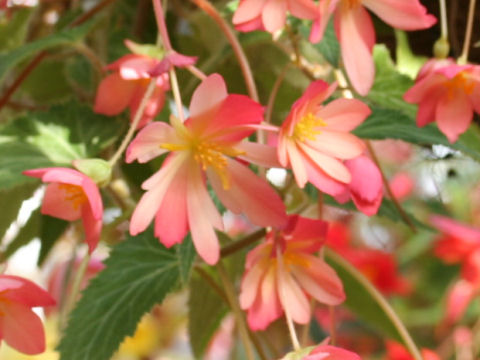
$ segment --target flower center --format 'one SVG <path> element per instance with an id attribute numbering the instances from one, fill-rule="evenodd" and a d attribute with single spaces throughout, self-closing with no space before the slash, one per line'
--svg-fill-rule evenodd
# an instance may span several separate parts
<path id="1" fill-rule="evenodd" d="M 59 184 L 59 188 L 64 191 L 64 199 L 72 204 L 72 207 L 76 210 L 82 205 L 87 202 L 87 198 L 81 186 L 76 185 L 66 184 Z"/>
<path id="2" fill-rule="evenodd" d="M 343 0 L 342 2 L 344 6 L 344 8 L 349 9 L 351 9 L 357 6 L 361 3 L 361 0 Z"/>
<path id="3" fill-rule="evenodd" d="M 230 187 L 230 181 L 226 167 L 227 165 L 227 156 L 235 157 L 244 154 L 244 152 L 233 148 L 233 147 L 213 142 L 202 140 L 197 138 L 187 139 L 186 143 L 180 144 L 161 144 L 161 147 L 173 151 L 190 151 L 194 159 L 202 168 L 205 172 L 210 166 L 214 170 L 221 179 L 223 188 L 227 191 Z"/>
<path id="4" fill-rule="evenodd" d="M 312 113 L 308 113 L 307 115 L 303 116 L 299 122 L 295 124 L 293 134 L 293 138 L 298 141 L 303 142 L 308 139 L 309 140 L 315 140 L 317 135 L 321 133 L 321 130 L 317 129 L 320 127 L 324 127 L 328 124 L 320 118 L 315 117 Z"/>
<path id="5" fill-rule="evenodd" d="M 449 98 L 453 98 L 457 90 L 461 90 L 467 94 L 471 94 L 474 89 L 474 83 L 468 76 L 464 71 L 458 73 L 455 77 L 446 83 L 448 90 L 448 94 Z"/>

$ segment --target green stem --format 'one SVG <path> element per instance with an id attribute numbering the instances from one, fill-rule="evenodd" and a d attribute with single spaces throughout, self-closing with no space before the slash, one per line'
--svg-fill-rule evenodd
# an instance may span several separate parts
<path id="1" fill-rule="evenodd" d="M 222 248 L 220 253 L 222 258 L 226 257 L 252 244 L 264 237 L 267 231 L 263 228 L 252 233 L 241 239 L 226 246 Z"/>
<path id="2" fill-rule="evenodd" d="M 476 0 L 470 0 L 469 7 L 465 36 L 464 41 L 462 53 L 458 60 L 459 65 L 460 64 L 466 64 L 468 60 L 471 39 L 472 33 L 473 23 L 475 12 L 475 8 Z"/>
<path id="3" fill-rule="evenodd" d="M 139 123 L 143 115 L 146 108 L 148 102 L 155 89 L 156 85 L 156 78 L 153 78 L 150 82 L 139 106 L 136 113 L 134 118 L 127 133 L 120 146 L 112 157 L 108 162 L 112 168 L 119 159 L 123 153 L 130 142 Z"/>
<path id="4" fill-rule="evenodd" d="M 422 356 L 405 326 L 391 306 L 379 291 L 371 284 L 369 280 L 347 261 L 330 249 L 325 248 L 325 254 L 336 263 L 337 263 L 359 282 L 370 294 L 376 302 L 382 309 L 388 317 L 397 331 L 403 342 L 406 346 L 408 350 L 415 360 L 423 360 Z"/>
<path id="5" fill-rule="evenodd" d="M 439 0 L 440 10 L 441 33 L 441 37 L 445 39 L 448 39 L 448 22 L 447 17 L 446 0 Z"/>
<path id="6" fill-rule="evenodd" d="M 232 310 L 238 326 L 241 339 L 244 344 L 247 360 L 255 360 L 253 350 L 250 342 L 249 335 L 246 323 L 242 312 L 239 305 L 234 288 L 222 263 L 221 260 L 216 265 L 220 278 L 225 290 L 226 295 L 228 299 L 229 304 Z"/>

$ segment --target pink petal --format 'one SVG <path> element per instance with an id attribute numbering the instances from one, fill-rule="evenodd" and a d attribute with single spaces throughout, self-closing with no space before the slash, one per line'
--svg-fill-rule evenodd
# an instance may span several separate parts
<path id="1" fill-rule="evenodd" d="M 228 94 L 224 79 L 218 74 L 212 74 L 205 79 L 196 89 L 193 93 L 189 109 L 192 120 L 192 125 L 195 127 L 194 123 L 197 117 L 208 116 L 208 114 L 216 109 L 226 98 Z"/>
<path id="2" fill-rule="evenodd" d="M 417 126 L 422 127 L 436 120 L 436 112 L 437 106 L 443 95 L 443 89 L 439 88 L 432 91 L 420 101 L 418 105 L 418 109 L 416 119 Z"/>
<path id="3" fill-rule="evenodd" d="M 328 123 L 326 129 L 336 131 L 347 132 L 352 130 L 362 123 L 371 113 L 371 111 L 369 107 L 361 101 L 356 99 L 346 99 L 342 98 L 340 99 L 336 99 L 329 103 L 324 107 L 319 110 L 315 115 Z"/>
<path id="4" fill-rule="evenodd" d="M 317 15 L 317 6 L 310 0 L 287 0 L 288 9 L 293 16 L 303 19 L 308 19 L 313 20 Z"/>
<path id="5" fill-rule="evenodd" d="M 28 307 L 17 303 L 7 303 L 0 302 L 0 309 L 4 315 L 1 318 L 1 333 L 3 333 L 4 339 L 8 345 L 23 353 L 30 355 L 40 354 L 45 351 L 45 336 L 42 322 L 38 316 Z"/>
<path id="6" fill-rule="evenodd" d="M 323 261 L 320 259 L 310 255 L 300 255 L 309 264 L 308 268 L 297 266 L 292 266 L 292 273 L 304 290 L 318 301 L 325 304 L 335 306 L 341 304 L 345 299 L 345 294 L 343 290 L 343 285 L 340 279 L 334 270 Z"/>
<path id="7" fill-rule="evenodd" d="M 91 210 L 89 206 L 84 206 L 82 210 L 82 220 L 85 233 L 85 240 L 88 245 L 90 255 L 95 249 L 99 241 L 101 233 L 102 225 L 102 218 L 98 219 L 96 218 Z"/>
<path id="8" fill-rule="evenodd" d="M 157 180 L 148 184 L 152 186 L 142 197 L 138 203 L 132 215 L 130 223 L 130 234 L 135 235 L 145 230 L 151 222 L 162 203 L 166 192 L 171 182 L 176 178 L 180 168 L 184 164 L 184 160 L 181 156 L 176 156 L 169 162 L 163 165 L 161 169 L 144 183 L 144 185 L 153 179 Z"/>
<path id="9" fill-rule="evenodd" d="M 209 172 L 209 179 L 213 179 L 212 184 L 222 203 L 236 205 L 231 211 L 240 209 L 249 219 L 253 223 L 260 226 L 272 226 L 281 228 L 285 225 L 287 220 L 285 206 L 282 200 L 269 184 L 264 180 L 256 175 L 247 167 L 234 160 L 228 159 L 227 168 L 230 175 L 231 187 L 225 191 Z"/>
<path id="10" fill-rule="evenodd" d="M 459 135 L 463 133 L 468 129 L 473 117 L 473 108 L 466 94 L 462 90 L 458 90 L 453 94 L 447 94 L 439 101 L 436 112 L 437 125 L 441 132 L 445 134 L 449 141 L 453 143 L 457 140 Z"/>
<path id="11" fill-rule="evenodd" d="M 446 321 L 451 324 L 455 323 L 461 318 L 475 294 L 475 289 L 472 284 L 464 280 L 460 280 L 453 286 L 449 293 L 447 298 Z"/>
<path id="12" fill-rule="evenodd" d="M 162 86 L 157 86 L 152 94 L 149 98 L 143 113 L 142 117 L 137 126 L 137 130 L 141 128 L 154 119 L 160 112 L 163 107 L 165 100 L 165 92 Z M 148 84 L 139 84 L 136 88 L 132 96 L 130 104 L 130 121 L 133 122 L 144 96 L 148 86 Z"/>
<path id="13" fill-rule="evenodd" d="M 9 301 L 18 303 L 28 307 L 49 306 L 55 305 L 55 301 L 50 294 L 31 281 L 27 279 L 13 275 L 0 275 L 0 299 L 8 299 Z"/>
<path id="14" fill-rule="evenodd" d="M 456 237 L 462 239 L 470 239 L 475 241 L 480 247 L 480 229 L 465 225 L 458 222 L 449 218 L 442 216 L 436 215 L 431 217 L 430 222 L 441 231 L 445 233 Z"/>
<path id="15" fill-rule="evenodd" d="M 87 198 L 88 202 L 88 207 L 93 219 L 97 221 L 102 220 L 103 212 L 103 204 L 100 192 L 97 185 L 93 181 L 90 177 L 84 176 L 81 186 Z"/>
<path id="16" fill-rule="evenodd" d="M 310 355 L 304 358 L 303 360 L 345 360 L 361 360 L 361 357 L 355 353 L 341 348 L 329 345 L 320 345 L 313 350 Z M 321 354 L 325 354 L 325 357 L 317 357 Z"/>
<path id="17" fill-rule="evenodd" d="M 185 165 L 178 172 L 174 181 L 171 182 L 168 188 L 156 215 L 155 222 L 155 234 L 166 247 L 170 247 L 177 243 L 181 243 L 188 231 L 187 206 L 187 191 L 188 169 Z"/>
<path id="18" fill-rule="evenodd" d="M 311 314 L 310 308 L 310 304 L 306 296 L 299 286 L 287 271 L 278 266 L 277 269 L 277 283 L 280 301 L 286 312 L 287 310 L 294 321 L 301 324 L 305 324 L 309 322 Z"/>
<path id="19" fill-rule="evenodd" d="M 300 149 L 316 164 L 328 175 L 337 180 L 341 182 L 348 183 L 351 181 L 351 175 L 349 171 L 345 165 L 340 161 L 335 158 L 328 156 L 309 147 L 299 142 Z"/>
<path id="20" fill-rule="evenodd" d="M 327 234 L 328 223 L 321 220 L 315 219 L 311 219 L 297 216 L 295 222 L 295 226 L 289 234 L 292 238 L 292 239 L 287 246 L 293 246 L 292 242 L 293 243 L 301 242 L 305 240 L 309 240 L 316 245 L 313 248 L 307 250 L 305 248 L 304 251 L 313 252 L 319 250 L 325 240 L 326 232 Z M 290 220 L 292 217 L 290 215 Z M 284 231 L 287 233 L 287 230 Z"/>
<path id="21" fill-rule="evenodd" d="M 349 185 L 350 190 L 354 201 L 361 211 L 370 216 L 376 213 L 380 204 L 383 192 L 383 187 L 381 174 L 378 168 L 372 160 L 365 156 L 360 156 L 354 159 L 348 160 L 345 163 L 351 174 L 352 180 Z"/>
<path id="22" fill-rule="evenodd" d="M 276 270 L 274 266 L 270 266 L 265 274 L 264 278 L 262 280 L 259 297 L 261 300 L 261 309 L 258 314 L 257 325 L 256 327 L 259 328 L 258 324 L 263 324 L 260 328 L 264 328 L 272 322 L 280 317 L 283 313 L 283 309 L 278 296 L 278 292 L 276 278 Z"/>
<path id="23" fill-rule="evenodd" d="M 127 148 L 126 155 L 126 162 L 130 163 L 137 159 L 140 163 L 144 163 L 169 151 L 160 147 L 161 144 L 170 143 L 177 143 L 178 141 L 175 130 L 169 125 L 163 122 L 154 122 L 144 127 L 136 136 Z"/>
<path id="24" fill-rule="evenodd" d="M 246 153 L 238 157 L 252 163 L 262 166 L 270 168 L 275 167 L 282 167 L 278 160 L 277 155 L 277 148 L 272 146 L 257 143 L 249 142 L 240 142 L 235 148 Z"/>
<path id="25" fill-rule="evenodd" d="M 121 77 L 125 80 L 132 80 L 147 79 L 151 78 L 150 72 L 155 66 L 159 61 L 155 59 L 139 55 L 137 55 L 133 58 L 127 59 L 120 64 L 119 69 L 119 73 Z"/>
<path id="26" fill-rule="evenodd" d="M 199 170 L 191 167 L 187 187 L 187 204 L 188 220 L 193 242 L 198 253 L 207 264 L 213 265 L 218 261 L 220 253 L 220 248 L 218 240 L 213 227 L 223 231 L 223 224 L 222 219 L 209 196 Z"/>
<path id="27" fill-rule="evenodd" d="M 307 146 L 325 155 L 339 159 L 350 159 L 359 156 L 365 150 L 365 146 L 364 142 L 352 134 L 343 132 L 329 131 L 324 131 L 321 133 L 316 135 L 316 139 L 313 141 L 308 139 L 304 142 Z"/>
<path id="28" fill-rule="evenodd" d="M 376 0 L 363 0 L 362 3 L 384 21 L 393 27 L 404 30 L 416 30 L 428 28 L 436 23 L 436 19 L 433 15 L 427 14 L 427 9 L 417 0 L 384 0 L 380 1 Z"/>
<path id="29" fill-rule="evenodd" d="M 273 33 L 279 30 L 285 26 L 286 19 L 287 5 L 286 0 L 267 0 L 262 13 L 262 20 L 266 30 L 271 33 Z"/>
<path id="30" fill-rule="evenodd" d="M 257 262 L 253 267 L 246 272 L 242 280 L 241 287 L 241 291 L 239 296 L 239 300 L 240 306 L 244 311 L 251 307 L 255 300 L 258 295 L 260 284 L 263 277 L 266 271 L 265 264 Z"/>
<path id="31" fill-rule="evenodd" d="M 257 17 L 261 14 L 263 8 L 267 0 L 241 0 L 239 6 L 235 12 L 232 20 L 233 24 L 237 25 L 251 20 Z"/>
<path id="32" fill-rule="evenodd" d="M 41 213 L 45 215 L 48 215 L 68 221 L 74 221 L 80 219 L 82 207 L 80 206 L 75 206 L 71 201 L 65 200 L 69 195 L 66 189 L 62 188 L 61 184 L 57 183 L 52 183 L 47 186 L 42 204 Z"/>
<path id="33" fill-rule="evenodd" d="M 113 73 L 104 78 L 101 82 L 97 90 L 94 108 L 94 112 L 110 116 L 116 115 L 122 112 L 130 103 L 134 92 L 137 86 L 136 82 L 122 79 L 118 73 Z"/>
<path id="34" fill-rule="evenodd" d="M 349 78 L 353 86 L 358 93 L 363 96 L 367 95 L 373 83 L 375 70 L 372 55 L 372 47 L 375 41 L 375 38 L 372 21 L 369 15 L 362 6 L 356 6 L 350 10 L 341 12 L 341 15 L 336 15 L 337 28 L 340 30 L 338 36 L 341 47 L 342 58 Z"/>
<path id="35" fill-rule="evenodd" d="M 286 148 L 286 152 L 288 155 L 289 163 L 292 168 L 293 173 L 297 184 L 300 188 L 304 188 L 309 179 L 306 168 L 304 163 L 305 161 L 303 153 L 297 148 L 297 144 L 293 141 L 287 138 L 286 143 L 287 143 Z"/>
<path id="36" fill-rule="evenodd" d="M 444 89 L 443 84 L 447 81 L 445 77 L 439 74 L 433 74 L 428 76 L 423 77 L 420 81 L 418 81 L 404 94 L 403 98 L 406 102 L 413 103 L 418 103 L 425 98 L 430 96 L 433 91 L 438 91 L 438 89 Z"/>
<path id="37" fill-rule="evenodd" d="M 319 165 L 315 164 L 312 160 L 308 159 L 303 163 L 307 172 L 308 177 L 308 181 L 312 183 L 315 187 L 321 191 L 333 196 L 337 196 L 345 191 L 347 185 L 340 182 L 327 175 L 322 169 Z"/>

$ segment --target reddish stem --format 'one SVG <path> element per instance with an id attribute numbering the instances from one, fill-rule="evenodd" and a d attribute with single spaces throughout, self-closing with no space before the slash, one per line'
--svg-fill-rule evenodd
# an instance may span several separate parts
<path id="1" fill-rule="evenodd" d="M 166 25 L 164 16 L 165 16 L 162 5 L 160 0 L 153 0 L 153 4 L 154 8 L 155 16 L 162 41 L 163 44 L 167 53 L 171 51 L 172 50 L 172 46 L 169 37 Z"/>

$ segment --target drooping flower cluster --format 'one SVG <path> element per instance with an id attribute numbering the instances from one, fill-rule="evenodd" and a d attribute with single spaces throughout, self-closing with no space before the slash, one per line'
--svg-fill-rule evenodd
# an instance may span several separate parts
<path id="1" fill-rule="evenodd" d="M 480 115 L 480 68 L 476 65 L 458 65 L 451 58 L 442 60 L 431 60 L 423 66 L 417 77 L 415 85 L 404 94 L 404 100 L 411 103 L 418 104 L 417 125 L 422 127 L 432 122 L 436 121 L 439 129 L 448 139 L 452 143 L 456 142 L 459 136 L 466 131 L 472 121 L 474 112 Z"/>
<path id="2" fill-rule="evenodd" d="M 342 284 L 335 271 L 320 258 L 314 255 L 324 244 L 327 227 L 327 223 L 320 220 L 308 219 L 295 215 L 290 217 L 285 229 L 273 229 L 267 233 L 265 242 L 255 248 L 248 254 L 246 262 L 246 271 L 241 284 L 240 304 L 241 308 L 248 311 L 248 324 L 252 330 L 263 330 L 273 321 L 279 318 L 284 312 L 288 312 L 294 322 L 305 324 L 310 320 L 311 314 L 309 296 L 324 304 L 337 305 L 344 301 L 345 297 Z"/>
<path id="3" fill-rule="evenodd" d="M 209 264 L 217 263 L 219 255 L 219 244 L 214 229 L 223 230 L 222 219 L 207 191 L 205 176 L 223 204 L 233 212 L 246 214 L 252 223 L 262 226 L 273 226 L 282 227 L 286 222 L 285 207 L 281 199 L 268 184 L 235 158 L 241 158 L 265 164 L 276 164 L 274 148 L 241 141 L 255 131 L 249 126 L 259 124 L 263 118 L 263 110 L 260 105 L 243 95 L 229 95 L 222 77 L 217 74 L 213 74 L 203 81 L 193 94 L 190 106 L 190 116 L 184 124 L 172 116 L 170 125 L 158 122 L 149 125 L 143 129 L 129 146 L 127 154 L 127 162 L 135 161 L 146 162 L 155 157 L 169 153 L 160 170 L 141 185 L 147 191 L 142 197 L 133 214 L 130 225 L 130 231 L 133 236 L 144 230 L 155 217 L 155 234 L 165 246 L 169 247 L 182 241 L 189 229 L 198 254 Z"/>

